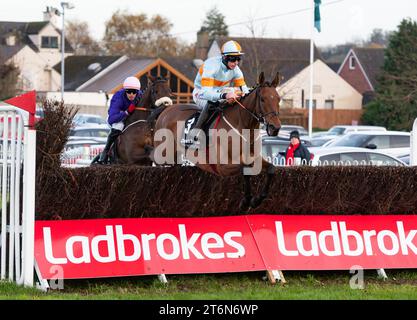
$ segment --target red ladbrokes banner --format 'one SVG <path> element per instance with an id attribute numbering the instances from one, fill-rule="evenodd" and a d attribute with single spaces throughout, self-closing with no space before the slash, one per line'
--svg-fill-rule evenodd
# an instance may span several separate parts
<path id="1" fill-rule="evenodd" d="M 350 216 L 250 215 L 244 216 L 201 218 L 157 218 L 37 221 L 35 232 L 35 256 L 43 277 L 47 279 L 55 277 L 59 266 L 62 278 L 85 278 L 142 275 L 165 274 L 208 273 L 236 272 L 266 270 L 324 270 L 349 269 L 356 265 L 366 269 L 391 268 L 417 268 L 417 220 L 415 216 L 398 215 L 394 216 Z"/>

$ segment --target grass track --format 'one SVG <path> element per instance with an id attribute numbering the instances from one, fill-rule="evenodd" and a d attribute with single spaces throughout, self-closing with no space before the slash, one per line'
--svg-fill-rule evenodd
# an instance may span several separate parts
<path id="1" fill-rule="evenodd" d="M 230 274 L 202 275 L 175 275 L 167 276 L 168 284 L 161 284 L 156 276 L 135 277 L 103 279 L 65 280 L 63 290 L 51 290 L 47 294 L 34 289 L 23 288 L 7 282 L 0 282 L 0 299 L 6 299 L 19 300 L 23 299 L 34 300 L 192 300 L 334 300 L 417 300 L 417 270 L 386 270 L 389 280 L 378 279 L 375 270 L 366 270 L 364 280 L 365 289 L 351 289 L 349 285 L 351 274 L 347 271 L 311 272 L 283 272 L 288 284 L 272 285 L 262 279 L 264 272 Z"/>

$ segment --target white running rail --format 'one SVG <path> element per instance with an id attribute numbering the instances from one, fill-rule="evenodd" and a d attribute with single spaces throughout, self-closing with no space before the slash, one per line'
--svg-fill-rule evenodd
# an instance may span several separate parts
<path id="1" fill-rule="evenodd" d="M 34 274 L 34 227 L 35 193 L 36 147 L 36 131 L 28 129 L 27 118 L 20 109 L 10 106 L 0 106 L 0 178 L 1 207 L 0 263 L 0 279 L 13 281 L 20 285 L 33 286 Z"/>

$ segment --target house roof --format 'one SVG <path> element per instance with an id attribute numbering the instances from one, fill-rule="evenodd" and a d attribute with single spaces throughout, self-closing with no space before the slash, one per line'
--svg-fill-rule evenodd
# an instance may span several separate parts
<path id="1" fill-rule="evenodd" d="M 175 57 L 167 57 L 163 58 L 167 63 L 180 72 L 185 76 L 191 81 L 194 82 L 194 80 L 198 71 L 198 68 L 194 65 L 193 60 L 189 58 Z"/>
<path id="2" fill-rule="evenodd" d="M 35 52 L 39 52 L 39 48 L 31 41 L 29 35 L 37 34 L 46 26 L 51 22 L 47 21 L 22 22 L 0 21 L 0 47 L 8 47 L 5 42 L 5 37 L 13 32 L 17 37 L 17 42 L 16 46 L 21 46 L 19 50 L 25 45 L 30 46 Z M 70 43 L 65 39 L 65 52 L 72 53 L 74 51 Z M 8 53 L 12 52 L 14 50 L 9 50 Z M 3 49 L 3 51 L 7 52 L 7 49 Z M 59 33 L 61 32 L 54 27 Z M 13 53 L 14 55 L 18 50 Z"/>
<path id="3" fill-rule="evenodd" d="M 122 57 L 120 56 L 70 56 L 65 59 L 65 90 L 74 91 L 80 86 L 89 80 L 101 71 L 105 69 L 110 65 Z M 57 63 L 53 68 L 59 73 L 61 73 L 61 63 Z"/>
<path id="4" fill-rule="evenodd" d="M 120 85 L 128 76 L 136 75 L 139 71 L 144 69 L 155 62 L 157 58 L 141 57 L 131 58 L 126 60 L 121 63 L 115 68 L 111 70 L 104 74 L 95 81 L 79 90 L 77 91 L 88 92 L 97 92 L 101 90 L 105 92 L 110 92 L 116 87 Z"/>
<path id="5" fill-rule="evenodd" d="M 375 89 L 377 82 L 377 78 L 381 71 L 384 64 L 384 48 L 353 48 L 354 51 L 369 80 Z"/>
<path id="6" fill-rule="evenodd" d="M 266 78 L 272 79 L 279 70 L 284 82 L 289 79 L 310 64 L 310 39 L 287 39 L 265 38 L 256 38 L 222 37 L 215 40 L 220 46 L 225 42 L 231 40 L 235 40 L 241 45 L 242 49 L 245 54 L 241 64 L 241 68 L 244 73 L 246 81 L 249 86 L 256 84 L 259 72 L 264 71 Z M 316 60 L 321 58 L 319 50 L 314 46 L 314 59 Z"/>
<path id="7" fill-rule="evenodd" d="M 25 45 L 21 44 L 19 44 L 14 46 L 0 45 L 0 63 L 3 63 L 13 56 L 22 49 Z"/>

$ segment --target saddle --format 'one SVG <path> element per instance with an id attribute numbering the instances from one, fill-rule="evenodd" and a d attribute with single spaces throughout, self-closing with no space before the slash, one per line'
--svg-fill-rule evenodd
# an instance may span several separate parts
<path id="1" fill-rule="evenodd" d="M 200 144 L 199 142 L 194 139 L 194 135 L 190 134 L 194 128 L 197 122 L 199 116 L 201 112 L 201 108 L 194 104 L 192 109 L 197 111 L 190 116 L 185 122 L 185 125 L 183 133 L 183 137 L 181 140 L 181 144 L 187 149 L 198 149 Z M 209 144 L 209 129 L 213 128 L 215 124 L 215 120 L 222 114 L 225 105 L 218 102 L 213 102 L 209 101 L 209 110 L 208 111 L 210 115 L 200 129 L 204 132 L 206 139 L 206 146 L 210 145 Z"/>

